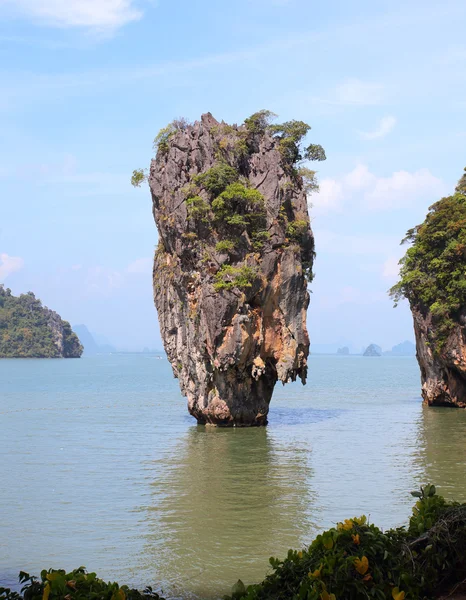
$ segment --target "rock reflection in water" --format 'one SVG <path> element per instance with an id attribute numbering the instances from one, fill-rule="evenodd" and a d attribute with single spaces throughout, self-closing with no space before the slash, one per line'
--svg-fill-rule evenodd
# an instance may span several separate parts
<path id="1" fill-rule="evenodd" d="M 428 407 L 424 407 L 422 427 L 423 445 L 423 459 L 425 467 L 425 482 L 434 483 L 438 488 L 439 493 L 447 498 L 465 502 L 466 498 L 466 410 Z"/>
<path id="2" fill-rule="evenodd" d="M 165 460 L 162 477 L 153 483 L 153 500 L 147 512 L 147 543 L 144 549 L 146 568 L 158 569 L 151 580 L 168 581 L 172 587 L 170 594 L 188 596 L 215 597 L 227 592 L 225 582 L 234 583 L 240 575 L 248 584 L 264 577 L 270 555 L 282 555 L 289 547 L 298 547 L 303 543 L 302 534 L 309 529 L 308 516 L 313 504 L 312 492 L 309 488 L 308 450 L 275 443 L 266 429 L 220 429 L 193 427 L 169 460 Z"/>

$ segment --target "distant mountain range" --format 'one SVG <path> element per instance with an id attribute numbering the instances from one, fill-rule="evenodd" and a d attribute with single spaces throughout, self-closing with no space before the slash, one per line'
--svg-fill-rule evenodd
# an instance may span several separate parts
<path id="1" fill-rule="evenodd" d="M 383 352 L 384 355 L 399 356 L 415 356 L 416 352 L 416 348 L 415 344 L 409 341 L 405 341 L 392 347 L 392 350 Z"/>
<path id="2" fill-rule="evenodd" d="M 311 345 L 311 350 L 313 354 L 324 354 L 351 355 L 363 355 L 370 349 L 368 356 L 378 356 L 382 355 L 387 356 L 416 356 L 416 345 L 412 342 L 407 340 L 392 347 L 391 350 L 382 351 L 381 347 L 376 344 L 371 344 L 368 346 L 363 348 L 359 351 L 355 348 L 353 344 L 347 343 L 344 345 L 339 346 L 336 344 L 317 344 Z"/>
<path id="3" fill-rule="evenodd" d="M 93 336 L 85 325 L 82 324 L 73 326 L 73 330 L 77 335 L 84 349 L 83 356 L 90 356 L 100 354 L 107 354 L 116 352 L 116 348 L 109 344 L 98 344 L 95 340 Z"/>

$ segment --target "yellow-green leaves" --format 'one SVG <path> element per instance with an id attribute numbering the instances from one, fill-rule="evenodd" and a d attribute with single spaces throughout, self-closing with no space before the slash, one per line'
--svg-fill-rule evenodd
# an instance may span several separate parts
<path id="1" fill-rule="evenodd" d="M 367 557 L 363 556 L 361 559 L 357 558 L 354 560 L 354 564 L 356 571 L 362 575 L 365 575 L 367 572 L 369 568 L 369 562 Z"/>

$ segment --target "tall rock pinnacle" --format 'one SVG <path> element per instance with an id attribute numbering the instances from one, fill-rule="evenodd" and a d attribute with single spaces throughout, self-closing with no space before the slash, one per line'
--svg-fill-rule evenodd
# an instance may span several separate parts
<path id="1" fill-rule="evenodd" d="M 326 157 L 320 146 L 312 145 L 302 150 L 299 143 L 310 128 L 305 123 L 293 121 L 280 125 L 270 125 L 271 112 L 261 110 L 238 127 L 220 123 L 209 113 L 191 126 L 182 120 L 173 122 L 156 137 L 157 157 L 151 162 L 149 181 L 153 202 L 153 212 L 159 234 L 159 244 L 155 254 L 153 278 L 154 294 L 165 349 L 183 394 L 187 396 L 189 412 L 202 424 L 225 426 L 265 425 L 274 387 L 278 379 L 283 383 L 300 378 L 306 382 L 309 339 L 306 327 L 306 311 L 310 300 L 306 285 L 312 277 L 314 241 L 310 227 L 306 195 L 315 185 L 312 171 L 297 166 L 300 159 L 322 160 Z"/>
<path id="2" fill-rule="evenodd" d="M 416 340 L 417 357 L 421 371 L 422 395 L 425 403 L 429 405 L 466 408 L 466 193 L 466 172 L 460 180 L 453 195 L 443 198 L 431 206 L 424 222 L 408 231 L 405 240 L 413 243 L 401 261 L 400 280 L 390 291 L 396 302 L 402 297 L 406 297 L 409 301 L 413 317 Z"/>

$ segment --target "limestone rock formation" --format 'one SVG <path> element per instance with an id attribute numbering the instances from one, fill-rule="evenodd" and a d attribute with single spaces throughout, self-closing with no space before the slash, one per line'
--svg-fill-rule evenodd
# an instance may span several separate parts
<path id="1" fill-rule="evenodd" d="M 412 312 L 416 342 L 416 353 L 421 372 L 422 394 L 425 403 L 429 405 L 466 408 L 466 197 L 466 175 L 462 176 L 453 195 L 443 198 L 430 207 L 428 215 L 422 224 L 408 231 L 405 241 L 412 243 L 401 263 L 400 280 L 390 291 L 396 303 L 402 297 L 408 298 Z"/>
<path id="2" fill-rule="evenodd" d="M 62 319 L 58 313 L 43 306 L 32 292 L 15 297 L 11 294 L 11 290 L 0 284 L 0 358 L 79 358 L 83 352 L 83 348 L 77 336 L 72 330 L 70 324 Z"/>
<path id="3" fill-rule="evenodd" d="M 426 404 L 434 406 L 446 406 L 466 408 L 466 312 L 461 315 L 460 322 L 455 325 L 443 345 L 440 353 L 435 352 L 435 331 L 436 327 L 430 312 L 423 314 L 419 307 L 413 307 L 412 311 L 416 341 L 416 354 L 421 372 L 422 396 Z"/>
<path id="4" fill-rule="evenodd" d="M 363 354 L 363 356 L 368 357 L 380 357 L 382 354 L 382 350 L 379 345 L 374 344 L 370 344 L 366 349 Z"/>
<path id="5" fill-rule="evenodd" d="M 191 126 L 181 119 L 163 130 L 156 139 L 158 150 L 150 168 L 149 182 L 153 203 L 153 212 L 159 234 L 159 244 L 155 254 L 153 278 L 155 302 L 165 349 L 183 394 L 187 396 L 189 412 L 202 424 L 246 426 L 266 424 L 269 405 L 276 382 L 306 381 L 309 340 L 306 324 L 306 312 L 309 302 L 307 284 L 312 275 L 314 240 L 310 227 L 306 192 L 314 186 L 313 172 L 296 168 L 301 157 L 300 141 L 310 127 L 294 120 L 281 126 L 270 126 L 267 111 L 261 111 L 238 127 L 220 123 L 209 113 Z M 305 151 L 306 158 L 320 160 L 326 158 L 321 147 L 311 145 Z"/>

